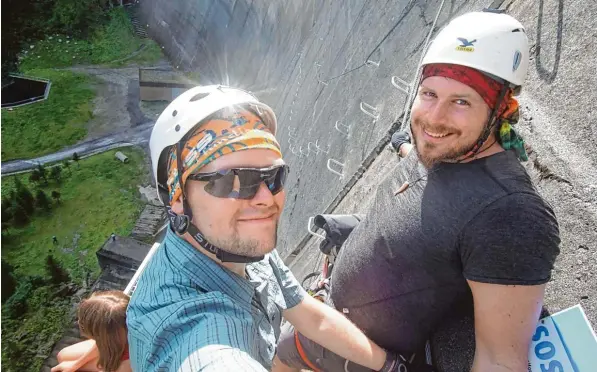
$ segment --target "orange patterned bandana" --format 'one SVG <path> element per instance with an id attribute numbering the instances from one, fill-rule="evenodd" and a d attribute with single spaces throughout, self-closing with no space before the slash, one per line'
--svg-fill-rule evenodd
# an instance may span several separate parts
<path id="1" fill-rule="evenodd" d="M 281 157 L 280 146 L 273 134 L 267 128 L 259 116 L 249 111 L 242 111 L 226 114 L 218 113 L 207 122 L 196 129 L 187 140 L 182 151 L 182 184 L 186 181 L 189 175 L 195 173 L 204 166 L 220 157 L 233 152 L 251 149 L 268 149 L 274 151 Z M 180 173 L 177 168 L 176 150 L 172 148 L 170 155 L 167 184 L 169 189 L 170 202 L 171 206 L 181 195 L 180 183 L 178 179 Z"/>

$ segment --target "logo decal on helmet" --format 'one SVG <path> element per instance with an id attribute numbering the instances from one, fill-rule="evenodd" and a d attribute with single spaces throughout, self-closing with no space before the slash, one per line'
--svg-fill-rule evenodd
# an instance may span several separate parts
<path id="1" fill-rule="evenodd" d="M 519 67 L 521 62 L 522 57 L 522 53 L 520 51 L 516 50 L 514 54 L 513 65 L 513 70 L 511 71 L 515 72 Z"/>
<path id="2" fill-rule="evenodd" d="M 456 49 L 457 51 L 472 52 L 475 50 L 474 47 L 474 43 L 477 42 L 477 38 L 471 41 L 465 38 L 460 37 L 456 39 L 461 42 L 461 45 L 457 46 Z"/>

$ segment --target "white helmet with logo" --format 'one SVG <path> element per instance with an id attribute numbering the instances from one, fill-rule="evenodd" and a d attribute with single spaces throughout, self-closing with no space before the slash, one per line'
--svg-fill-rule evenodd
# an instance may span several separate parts
<path id="1" fill-rule="evenodd" d="M 509 15 L 488 11 L 486 12 L 473 12 L 465 14 L 454 19 L 443 29 L 439 33 L 430 45 L 422 63 L 424 65 L 439 63 L 453 64 L 467 66 L 502 79 L 517 87 L 522 86 L 526 76 L 529 62 L 529 49 L 527 36 L 522 24 Z"/>
<path id="2" fill-rule="evenodd" d="M 228 108 L 244 107 L 254 111 L 275 136 L 277 124 L 276 116 L 270 107 L 262 103 L 250 93 L 243 90 L 224 86 L 213 85 L 211 86 L 199 86 L 188 90 L 179 96 L 167 106 L 158 119 L 152 131 L 149 143 L 153 175 L 156 182 L 160 201 L 166 205 L 168 204 L 166 183 L 167 177 L 167 164 L 169 149 L 178 143 L 191 131 L 201 124 L 207 118 L 221 109 Z"/>

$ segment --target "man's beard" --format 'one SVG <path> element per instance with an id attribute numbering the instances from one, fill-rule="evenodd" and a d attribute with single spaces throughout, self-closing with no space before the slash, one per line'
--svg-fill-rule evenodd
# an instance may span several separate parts
<path id="1" fill-rule="evenodd" d="M 428 169 L 441 162 L 453 162 L 470 152 L 476 143 L 476 139 L 469 143 L 459 143 L 457 142 L 448 147 L 442 144 L 443 149 L 440 153 L 436 150 L 440 147 L 433 143 L 426 141 L 417 141 L 417 135 L 424 136 L 424 129 L 430 128 L 431 126 L 419 119 L 414 119 L 413 121 L 414 127 L 423 133 L 419 133 L 415 130 L 413 130 L 413 135 L 416 149 L 421 163 Z M 448 132 L 456 136 L 460 136 L 461 132 L 452 128 L 448 128 L 443 126 L 433 127 L 432 132 L 439 133 Z"/>
<path id="2" fill-rule="evenodd" d="M 247 257 L 258 257 L 271 252 L 276 247 L 278 224 L 277 222 L 271 239 L 266 242 L 259 239 L 246 238 L 242 238 L 236 226 L 230 226 L 233 233 L 232 235 L 225 238 L 219 238 L 209 239 L 210 242 L 219 248 L 227 252 Z"/>

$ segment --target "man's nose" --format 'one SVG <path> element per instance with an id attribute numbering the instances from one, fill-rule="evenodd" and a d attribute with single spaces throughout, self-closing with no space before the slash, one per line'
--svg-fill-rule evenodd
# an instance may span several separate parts
<path id="1" fill-rule="evenodd" d="M 432 106 L 428 112 L 427 119 L 429 123 L 437 125 L 438 124 L 442 124 L 446 122 L 449 108 L 449 102 L 441 100 L 437 100 L 435 104 Z"/>
<path id="2" fill-rule="evenodd" d="M 274 200 L 274 196 L 267 186 L 265 182 L 261 182 L 261 183 L 257 192 L 251 200 L 251 205 L 260 206 L 264 206 L 268 207 L 273 205 L 275 201 Z"/>

